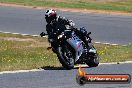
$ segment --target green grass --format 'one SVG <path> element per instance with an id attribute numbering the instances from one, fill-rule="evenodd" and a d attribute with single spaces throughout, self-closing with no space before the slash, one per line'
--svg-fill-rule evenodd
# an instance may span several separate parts
<path id="1" fill-rule="evenodd" d="M 101 2 L 94 0 L 66 0 L 68 1 L 64 0 L 0 0 L 1 3 L 7 3 L 20 4 L 25 5 L 38 6 L 53 7 L 58 7 L 62 8 L 60 7 L 67 8 L 65 7 L 72 8 L 78 8 L 89 9 L 104 10 L 120 11 L 128 12 L 132 12 L 132 0 L 125 0 L 115 1 L 113 0 L 113 2 L 111 1 L 112 2 L 105 1 L 107 2 Z"/>
<path id="2" fill-rule="evenodd" d="M 132 45 L 125 45 L 127 46 L 119 45 L 114 45 L 100 44 L 95 44 L 95 46 L 97 49 L 99 54 L 102 59 L 101 62 L 106 62 L 104 63 L 113 62 L 118 62 L 131 61 L 132 59 Z"/>
<path id="3" fill-rule="evenodd" d="M 36 37 L 28 36 L 16 35 L 10 34 L 0 33 L 0 71 L 14 70 L 27 69 L 35 69 L 43 67 L 60 67 L 61 65 L 58 60 L 56 54 L 55 54 L 50 50 L 45 49 L 49 46 L 49 45 L 47 41 L 47 38 Z M 94 44 L 97 49 L 99 54 L 102 59 L 101 58 L 101 62 L 117 62 L 128 61 L 132 60 L 132 45 L 123 46 L 121 45 L 113 46 L 113 45 L 95 44 Z"/>
<path id="4" fill-rule="evenodd" d="M 28 69 L 40 68 L 44 66 L 60 66 L 60 64 L 57 59 L 55 53 L 54 55 L 50 49 L 49 52 L 46 48 L 49 46 L 46 38 L 35 37 L 27 36 L 18 35 L 6 34 L 0 33 L 0 64 L 0 71 L 11 70 Z M 10 39 L 10 40 L 7 39 L 11 38 Z"/>

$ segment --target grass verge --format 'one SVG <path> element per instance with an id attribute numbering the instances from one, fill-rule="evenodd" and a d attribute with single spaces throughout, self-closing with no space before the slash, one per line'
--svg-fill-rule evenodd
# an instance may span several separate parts
<path id="1" fill-rule="evenodd" d="M 39 6 L 51 7 L 70 8 L 76 8 L 89 9 L 104 10 L 120 11 L 128 12 L 132 12 L 132 0 L 0 0 L 0 3 L 6 3 L 19 4 L 24 5 Z"/>
<path id="2" fill-rule="evenodd" d="M 11 34 L 0 33 L 0 71 L 14 70 L 27 69 L 34 69 L 44 67 L 48 67 L 46 66 L 53 67 L 60 67 L 61 65 L 58 60 L 56 54 L 55 54 L 50 50 L 45 49 L 49 46 L 49 45 L 47 41 L 47 38 L 36 37 L 28 36 L 24 36 L 16 34 L 17 35 Z M 95 48 L 96 47 L 101 58 L 101 62 L 119 62 L 123 61 L 132 60 L 132 45 L 123 46 L 121 45 L 115 45 L 117 46 L 109 45 L 99 44 L 95 44 Z"/>

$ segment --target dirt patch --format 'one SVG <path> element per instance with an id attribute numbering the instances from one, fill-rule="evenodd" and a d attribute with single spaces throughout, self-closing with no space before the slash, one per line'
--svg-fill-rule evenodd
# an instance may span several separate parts
<path id="1" fill-rule="evenodd" d="M 116 2 L 123 1 L 127 1 L 125 0 L 91 0 L 93 1 L 104 2 Z"/>
<path id="2" fill-rule="evenodd" d="M 101 10 L 90 10 L 86 9 L 72 8 L 55 8 L 53 9 L 64 11 L 77 12 L 87 13 L 91 13 L 104 14 L 118 15 L 121 15 L 132 16 L 132 13 L 125 12 L 121 11 L 115 11 Z M 38 7 L 34 6 L 28 6 L 22 5 L 10 4 L 0 3 L 0 6 L 5 6 L 18 7 L 31 8 L 40 9 L 51 8 L 53 7 L 43 7 L 45 6 L 41 7 L 37 6 Z"/>
<path id="3" fill-rule="evenodd" d="M 125 1 L 127 0 L 34 0 L 37 1 L 48 1 L 61 2 L 114 2 Z"/>
<path id="4" fill-rule="evenodd" d="M 41 42 L 31 38 L 27 38 L 25 39 L 21 38 L 7 37 L 0 37 L 0 40 L 15 41 L 22 42 L 32 42 L 32 44 L 24 47 L 49 47 L 51 45 L 47 42 Z M 13 48 L 19 48 L 21 47 L 16 47 L 16 46 Z"/>
<path id="5" fill-rule="evenodd" d="M 4 40 L 13 41 L 26 41 L 24 42 L 28 41 L 32 41 L 35 42 L 35 40 L 33 39 L 28 38 L 26 39 L 19 38 L 9 37 L 1 37 L 0 40 Z"/>
<path id="6" fill-rule="evenodd" d="M 60 8 L 55 8 L 62 11 L 78 12 L 85 13 L 89 13 L 102 14 L 108 14 L 115 15 L 119 15 L 132 16 L 132 13 L 129 13 L 121 11 L 115 11 L 101 10 L 91 10 L 85 9 L 81 9 L 71 8 L 73 9 L 69 8 L 62 8 L 64 9 Z"/>

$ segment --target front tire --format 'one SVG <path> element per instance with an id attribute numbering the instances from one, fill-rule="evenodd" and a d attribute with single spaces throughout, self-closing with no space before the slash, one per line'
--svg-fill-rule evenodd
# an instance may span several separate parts
<path id="1" fill-rule="evenodd" d="M 96 53 L 95 55 L 93 55 L 89 57 L 91 59 L 87 60 L 86 61 L 85 63 L 90 67 L 97 67 L 99 64 L 99 57 Z"/>
<path id="2" fill-rule="evenodd" d="M 72 52 L 69 46 L 68 48 L 65 44 L 64 47 L 58 47 L 58 55 L 57 55 L 60 62 L 64 68 L 69 69 L 73 69 L 74 67 L 74 60 Z"/>

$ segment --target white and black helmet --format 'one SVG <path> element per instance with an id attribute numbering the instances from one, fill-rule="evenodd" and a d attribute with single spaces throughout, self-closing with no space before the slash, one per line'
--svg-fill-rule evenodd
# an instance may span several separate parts
<path id="1" fill-rule="evenodd" d="M 49 23 L 53 20 L 56 19 L 57 15 L 56 11 L 53 9 L 49 9 L 51 10 L 47 10 L 45 14 L 45 18 L 47 23 Z"/>

